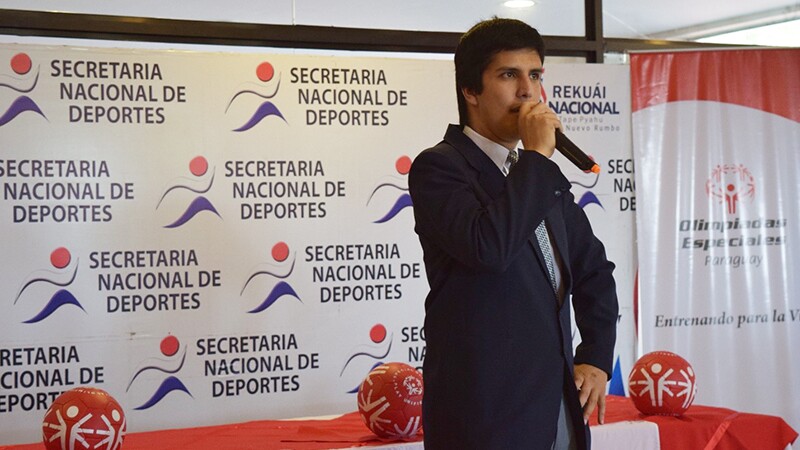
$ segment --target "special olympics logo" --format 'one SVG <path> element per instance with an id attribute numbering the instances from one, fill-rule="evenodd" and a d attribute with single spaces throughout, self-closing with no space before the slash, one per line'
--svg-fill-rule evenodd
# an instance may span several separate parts
<path id="1" fill-rule="evenodd" d="M 340 379 L 350 364 L 355 361 L 368 360 L 374 361 L 368 368 L 367 373 L 384 363 L 382 359 L 386 358 L 390 353 L 392 345 L 392 337 L 387 337 L 387 331 L 384 325 L 377 323 L 371 328 L 369 333 L 370 339 L 373 344 L 359 346 L 354 351 L 347 359 L 340 373 Z M 357 393 L 361 382 L 359 379 L 359 384 L 354 388 L 346 392 L 352 394 Z"/>
<path id="2" fill-rule="evenodd" d="M 286 122 L 286 120 L 276 105 L 271 100 L 278 92 L 280 85 L 280 78 L 276 81 L 274 89 L 270 92 L 259 92 L 273 80 L 275 72 L 274 68 L 270 63 L 265 61 L 258 65 L 256 69 L 256 76 L 261 83 L 246 83 L 255 87 L 251 88 L 245 88 L 235 93 L 226 107 L 225 112 L 226 114 L 236 99 L 244 95 L 253 95 L 265 99 L 247 121 L 232 131 L 239 132 L 246 131 L 252 128 L 264 119 L 270 116 L 276 116 Z"/>
<path id="3" fill-rule="evenodd" d="M 385 188 L 399 192 L 399 194 L 390 208 L 381 218 L 374 221 L 373 223 L 384 223 L 394 218 L 401 211 L 407 207 L 412 206 L 412 202 L 405 178 L 409 173 L 412 162 L 410 158 L 404 155 L 397 159 L 395 166 L 396 172 L 404 178 L 399 178 L 395 176 L 390 177 L 387 181 L 381 183 L 373 189 L 367 202 L 368 207 L 378 191 L 385 190 Z"/>
<path id="4" fill-rule="evenodd" d="M 132 377 L 126 389 L 126 393 L 130 390 L 137 378 L 144 373 L 159 372 L 167 375 L 153 394 L 146 402 L 139 406 L 134 408 L 136 410 L 143 410 L 148 409 L 156 405 L 165 397 L 173 391 L 181 391 L 193 397 L 189 390 L 180 379 L 175 376 L 183 367 L 186 359 L 187 347 L 184 346 L 182 352 L 180 342 L 175 336 L 167 335 L 160 343 L 160 350 L 162 355 L 168 359 L 155 358 L 151 358 L 142 362 Z M 181 355 L 177 355 L 180 351 Z"/>
<path id="5" fill-rule="evenodd" d="M 712 171 L 711 175 L 706 184 L 706 192 L 713 199 L 725 204 L 728 214 L 736 214 L 737 210 L 737 204 L 741 201 L 745 200 L 749 202 L 754 199 L 756 187 L 754 178 L 749 169 L 742 165 L 725 164 L 727 165 L 719 165 Z"/>
<path id="6" fill-rule="evenodd" d="M 25 53 L 19 53 L 11 58 L 10 64 L 12 71 L 20 77 L 5 75 L 0 76 L 0 88 L 6 88 L 22 94 L 15 99 L 4 113 L 0 117 L 0 127 L 10 122 L 23 112 L 30 111 L 38 114 L 47 119 L 35 101 L 26 95 L 31 92 L 37 86 L 40 72 L 37 66 L 35 74 L 31 74 L 32 62 L 29 56 Z M 6 79 L 12 80 L 6 83 Z"/>
<path id="7" fill-rule="evenodd" d="M 210 176 L 205 176 L 208 172 L 208 161 L 202 156 L 197 156 L 190 161 L 189 168 L 193 178 L 180 177 L 169 186 L 162 195 L 156 207 L 157 210 L 169 193 L 176 191 L 190 191 L 198 195 L 190 204 L 182 215 L 170 224 L 164 226 L 164 228 L 175 228 L 183 225 L 189 221 L 199 213 L 203 211 L 209 211 L 218 216 L 221 217 L 209 200 L 204 196 L 212 187 L 214 180 L 214 170 L 212 169 Z"/>
<path id="8" fill-rule="evenodd" d="M 406 376 L 403 381 L 403 386 L 406 390 L 407 396 L 419 395 L 423 395 L 423 387 L 422 383 L 418 378 L 410 376 Z"/>
<path id="9" fill-rule="evenodd" d="M 19 290 L 14 300 L 15 305 L 29 287 L 40 284 L 49 284 L 60 288 L 53 294 L 48 302 L 40 312 L 30 319 L 23 322 L 29 324 L 37 323 L 47 318 L 60 308 L 67 305 L 73 305 L 86 312 L 80 303 L 72 293 L 65 288 L 74 282 L 78 268 L 78 262 L 76 261 L 72 270 L 68 269 L 72 261 L 71 255 L 68 249 L 64 247 L 60 247 L 51 252 L 50 259 L 52 266 L 59 271 L 55 272 L 48 270 L 42 270 L 34 272 L 28 276 Z"/>
<path id="10" fill-rule="evenodd" d="M 279 299 L 285 296 L 290 296 L 295 298 L 302 303 L 301 299 L 289 283 L 283 280 L 289 277 L 292 273 L 294 269 L 295 258 L 293 256 L 291 263 L 287 262 L 290 250 L 287 244 L 283 242 L 278 242 L 273 247 L 271 253 L 272 258 L 277 264 L 267 263 L 265 268 L 258 267 L 253 271 L 244 284 L 239 296 L 242 296 L 250 283 L 256 278 L 265 275 L 282 280 L 275 284 L 269 293 L 257 307 L 247 312 L 252 314 L 262 312 L 271 306 Z"/>

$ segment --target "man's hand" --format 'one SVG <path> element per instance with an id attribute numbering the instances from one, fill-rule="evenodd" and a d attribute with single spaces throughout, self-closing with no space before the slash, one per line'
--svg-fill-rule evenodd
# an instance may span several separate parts
<path id="1" fill-rule="evenodd" d="M 583 409 L 583 416 L 584 422 L 587 422 L 596 406 L 598 410 L 598 422 L 603 425 L 605 416 L 605 400 L 606 384 L 608 380 L 606 373 L 598 368 L 588 364 L 579 364 L 574 366 L 574 380 L 579 393 L 579 397 L 580 403 Z"/>
<path id="2" fill-rule="evenodd" d="M 521 103 L 518 120 L 519 135 L 523 145 L 523 149 L 536 151 L 549 158 L 553 155 L 555 147 L 555 128 L 561 128 L 561 124 L 555 113 L 543 102 L 534 102 L 530 101 Z"/>

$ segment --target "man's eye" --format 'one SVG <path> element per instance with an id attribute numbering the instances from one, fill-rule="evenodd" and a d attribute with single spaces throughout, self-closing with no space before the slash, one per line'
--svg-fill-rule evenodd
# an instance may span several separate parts
<path id="1" fill-rule="evenodd" d="M 508 71 L 510 72 L 505 72 L 503 73 L 503 77 L 509 78 L 513 78 L 515 76 L 514 72 Z"/>
<path id="2" fill-rule="evenodd" d="M 542 74 L 537 72 L 530 74 L 531 79 L 535 81 L 540 81 L 542 78 Z"/>

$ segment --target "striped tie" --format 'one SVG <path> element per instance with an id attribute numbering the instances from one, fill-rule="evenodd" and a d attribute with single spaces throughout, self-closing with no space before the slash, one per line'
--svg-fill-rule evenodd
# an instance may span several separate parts
<path id="1" fill-rule="evenodd" d="M 511 168 L 518 162 L 519 157 L 516 151 L 514 150 L 510 150 L 506 160 L 506 166 L 508 166 L 508 169 L 504 171 L 506 175 L 510 172 Z M 505 170 L 505 165 L 504 168 Z"/>

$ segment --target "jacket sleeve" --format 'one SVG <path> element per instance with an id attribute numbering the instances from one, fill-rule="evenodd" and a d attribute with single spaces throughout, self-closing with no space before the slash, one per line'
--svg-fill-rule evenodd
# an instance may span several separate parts
<path id="1" fill-rule="evenodd" d="M 604 370 L 611 379 L 613 367 L 613 355 L 616 336 L 616 327 L 618 316 L 618 302 L 615 283 L 612 273 L 615 267 L 607 258 L 603 244 L 595 237 L 588 219 L 583 211 L 574 201 L 574 197 L 570 193 L 565 199 L 565 221 L 569 242 L 569 251 L 570 271 L 573 279 L 572 298 L 576 323 L 581 335 L 581 342 L 576 349 L 575 364 L 589 364 Z"/>

